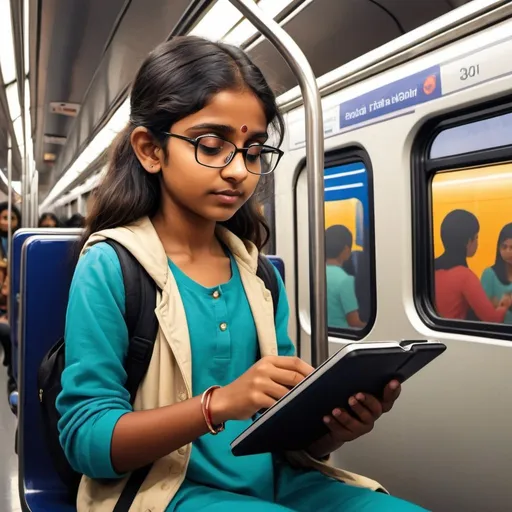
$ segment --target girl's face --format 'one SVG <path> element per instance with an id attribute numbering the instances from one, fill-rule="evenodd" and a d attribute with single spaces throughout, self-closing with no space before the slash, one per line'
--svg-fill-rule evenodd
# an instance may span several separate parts
<path id="1" fill-rule="evenodd" d="M 504 262 L 510 265 L 512 265 L 512 239 L 506 239 L 501 243 L 500 248 L 500 255 Z"/>
<path id="2" fill-rule="evenodd" d="M 3 210 L 5 211 L 0 212 L 0 232 L 7 233 L 8 231 L 8 221 L 9 217 L 8 214 L 8 210 Z M 12 213 L 11 216 L 11 225 L 12 231 L 16 230 L 18 226 L 18 219 L 14 213 Z"/>
<path id="3" fill-rule="evenodd" d="M 54 219 L 53 218 L 48 216 L 49 217 L 44 217 L 41 222 L 40 227 L 45 228 L 52 228 L 56 227 L 56 223 Z"/>
<path id="4" fill-rule="evenodd" d="M 476 234 L 474 238 L 467 244 L 467 257 L 470 258 L 474 256 L 478 248 L 478 234 Z"/>
<path id="5" fill-rule="evenodd" d="M 163 212 L 170 208 L 179 207 L 201 218 L 217 222 L 227 221 L 254 193 L 260 177 L 247 171 L 243 153 L 238 153 L 229 164 L 222 168 L 209 168 L 198 162 L 194 145 L 184 140 L 170 137 L 167 146 L 168 156 L 167 160 L 159 147 L 154 152 L 158 159 L 155 163 L 149 162 L 155 167 L 148 172 L 162 171 L 162 185 L 163 193 L 162 202 Z M 196 113 L 181 120 L 170 127 L 170 133 L 194 139 L 202 135 L 215 135 L 234 144 L 239 149 L 255 143 L 265 143 L 267 136 L 267 120 L 260 100 L 250 90 L 223 91 L 215 95 L 206 107 Z M 211 138 L 204 141 L 204 145 L 198 149 L 198 160 L 206 159 L 223 144 L 219 139 Z"/>

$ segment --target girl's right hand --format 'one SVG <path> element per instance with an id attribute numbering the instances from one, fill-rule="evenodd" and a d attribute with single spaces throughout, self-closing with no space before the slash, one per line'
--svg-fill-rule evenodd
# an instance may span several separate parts
<path id="1" fill-rule="evenodd" d="M 503 307 L 506 309 L 510 309 L 510 308 L 512 304 L 512 299 L 510 294 L 505 294 L 502 298 L 499 304 L 499 307 Z"/>
<path id="2" fill-rule="evenodd" d="M 299 383 L 315 369 L 297 357 L 269 356 L 261 359 L 241 376 L 229 385 L 215 390 L 211 397 L 211 411 L 214 424 L 219 424 L 229 420 L 242 420 L 249 419 L 262 409 L 267 409 L 287 393 L 293 387 Z"/>

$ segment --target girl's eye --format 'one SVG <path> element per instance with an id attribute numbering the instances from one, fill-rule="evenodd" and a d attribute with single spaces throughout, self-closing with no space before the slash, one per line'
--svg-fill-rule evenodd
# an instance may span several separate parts
<path id="1" fill-rule="evenodd" d="M 254 146 L 250 146 L 247 152 L 247 160 L 250 162 L 254 162 L 258 161 L 261 157 L 264 150 L 262 146 L 256 145 L 252 145 Z"/>
<path id="2" fill-rule="evenodd" d="M 222 151 L 224 144 L 224 140 L 214 137 L 204 137 L 199 140 L 198 147 L 199 151 L 206 155 L 214 155 L 218 154 Z"/>

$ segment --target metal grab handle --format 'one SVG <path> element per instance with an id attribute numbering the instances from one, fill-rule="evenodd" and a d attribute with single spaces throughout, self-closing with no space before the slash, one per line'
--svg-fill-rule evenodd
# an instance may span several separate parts
<path id="1" fill-rule="evenodd" d="M 276 49 L 284 59 L 297 79 L 304 101 L 306 128 L 306 141 L 310 252 L 309 269 L 311 324 L 312 328 L 311 347 L 312 365 L 316 366 L 328 358 L 328 340 L 326 306 L 325 238 L 324 191 L 324 150 L 323 115 L 320 95 L 315 76 L 309 63 L 300 48 L 285 30 L 251 0 L 229 0 Z"/>

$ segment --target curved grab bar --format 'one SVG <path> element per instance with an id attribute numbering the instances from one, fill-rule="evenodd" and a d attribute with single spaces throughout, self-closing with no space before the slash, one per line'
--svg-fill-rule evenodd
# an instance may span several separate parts
<path id="1" fill-rule="evenodd" d="M 324 192 L 324 146 L 323 117 L 320 94 L 312 68 L 298 45 L 274 19 L 257 7 L 253 0 L 229 0 L 269 41 L 282 56 L 296 77 L 304 99 L 306 130 L 306 144 L 309 220 L 309 241 L 310 247 L 309 270 L 311 321 L 312 328 L 311 347 L 312 365 L 316 366 L 328 358 L 328 341 L 326 307 L 325 237 Z"/>

